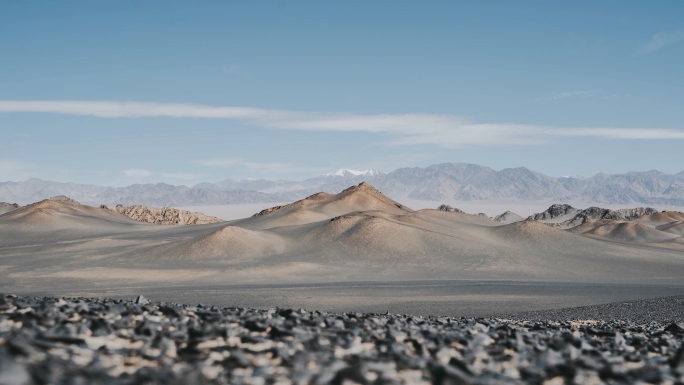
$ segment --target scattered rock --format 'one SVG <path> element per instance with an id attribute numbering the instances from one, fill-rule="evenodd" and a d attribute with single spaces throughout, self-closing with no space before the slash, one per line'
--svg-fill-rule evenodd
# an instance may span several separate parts
<path id="1" fill-rule="evenodd" d="M 416 317 L 401 315 L 350 313 L 336 314 L 287 309 L 224 308 L 163 303 L 151 304 L 141 295 L 135 301 L 81 298 L 43 298 L 0 296 L 0 384 L 69 383 L 138 384 L 318 383 L 467 384 L 541 383 L 681 383 L 684 375 L 684 349 L 680 325 L 660 322 L 637 323 L 630 321 L 541 321 L 436 317 Z"/>

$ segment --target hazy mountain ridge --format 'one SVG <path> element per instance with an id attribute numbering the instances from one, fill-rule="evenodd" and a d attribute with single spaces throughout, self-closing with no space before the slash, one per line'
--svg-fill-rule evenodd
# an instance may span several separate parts
<path id="1" fill-rule="evenodd" d="M 387 174 L 368 172 L 357 175 L 347 172 L 341 172 L 323 175 L 301 181 L 271 180 L 262 179 L 250 180 L 225 180 L 213 183 L 205 182 L 191 186 L 176 186 L 164 183 L 148 184 L 136 184 L 119 188 L 84 184 L 51 182 L 33 179 L 23 182 L 10 182 L 0 183 L 0 201 L 16 202 L 20 204 L 26 204 L 57 195 L 67 195 L 81 202 L 95 204 L 125 205 L 142 204 L 156 206 L 209 205 L 282 202 L 301 199 L 317 192 L 338 193 L 351 185 L 366 181 L 394 199 L 408 199 L 434 201 L 447 200 L 463 200 L 510 199 L 532 201 L 566 201 L 573 200 L 615 204 L 643 204 L 684 205 L 684 171 L 677 174 L 667 174 L 657 171 L 635 172 L 613 175 L 601 173 L 588 178 L 565 177 L 553 177 L 521 167 L 496 171 L 491 168 L 472 164 L 446 163 L 425 167 L 401 168 Z"/>

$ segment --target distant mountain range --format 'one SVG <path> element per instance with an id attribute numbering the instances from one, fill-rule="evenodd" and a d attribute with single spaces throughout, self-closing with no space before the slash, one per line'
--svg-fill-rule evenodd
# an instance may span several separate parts
<path id="1" fill-rule="evenodd" d="M 177 186 L 163 183 L 149 184 L 139 184 L 123 187 L 114 187 L 45 181 L 38 179 L 32 179 L 22 182 L 0 182 L 0 201 L 23 204 L 34 202 L 57 195 L 65 195 L 86 204 L 173 206 L 208 205 L 283 202 L 297 200 L 318 192 L 338 193 L 351 185 L 366 181 L 394 200 L 407 199 L 433 201 L 505 200 L 550 201 L 568 202 L 577 201 L 616 204 L 654 204 L 684 206 L 684 172 L 676 174 L 667 174 L 657 171 L 635 172 L 613 175 L 600 173 L 589 178 L 573 177 L 552 177 L 521 167 L 498 171 L 479 165 L 456 163 L 447 163 L 425 167 L 403 168 L 387 173 L 371 170 L 362 171 L 344 170 L 300 181 L 253 179 L 247 180 L 226 180 L 213 183 L 206 182 L 191 186 Z"/>

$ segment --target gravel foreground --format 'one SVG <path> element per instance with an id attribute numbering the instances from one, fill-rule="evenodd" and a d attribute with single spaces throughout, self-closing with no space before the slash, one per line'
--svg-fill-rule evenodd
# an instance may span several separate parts
<path id="1" fill-rule="evenodd" d="M 149 302 L 141 296 L 136 301 L 86 298 L 37 298 L 0 295 L 0 384 L 377 384 L 487 384 L 520 383 L 546 384 L 639 383 L 684 384 L 684 324 L 660 319 L 646 307 L 644 318 L 635 317 L 625 320 L 527 320 L 432 317 L 352 313 L 336 314 L 287 309 L 224 308 Z M 585 308 L 574 315 L 595 314 Z M 570 314 L 554 313 L 567 319 L 576 318 Z M 636 305 L 629 305 L 633 315 L 639 312 Z M 658 300 L 661 305 L 673 302 L 667 298 Z"/>

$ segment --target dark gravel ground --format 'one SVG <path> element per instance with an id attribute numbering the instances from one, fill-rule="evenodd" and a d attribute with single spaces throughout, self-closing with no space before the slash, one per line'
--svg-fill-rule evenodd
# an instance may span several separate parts
<path id="1" fill-rule="evenodd" d="M 684 296 L 673 296 L 669 297 L 618 302 L 602 305 L 587 306 L 570 308 L 519 313 L 507 316 L 505 318 L 524 319 L 535 321 L 591 320 L 612 321 L 628 321 L 639 324 L 645 324 L 655 321 L 663 323 L 684 322 Z"/>
<path id="2" fill-rule="evenodd" d="M 225 308 L 147 302 L 143 297 L 135 301 L 85 298 L 67 299 L 0 296 L 0 384 L 327 384 L 393 384 L 397 383 L 476 384 L 520 383 L 549 384 L 625 383 L 684 384 L 684 324 L 673 322 L 681 320 L 682 297 L 660 299 L 519 315 L 519 319 L 424 317 L 354 313 L 334 314 L 287 309 L 267 309 Z"/>

